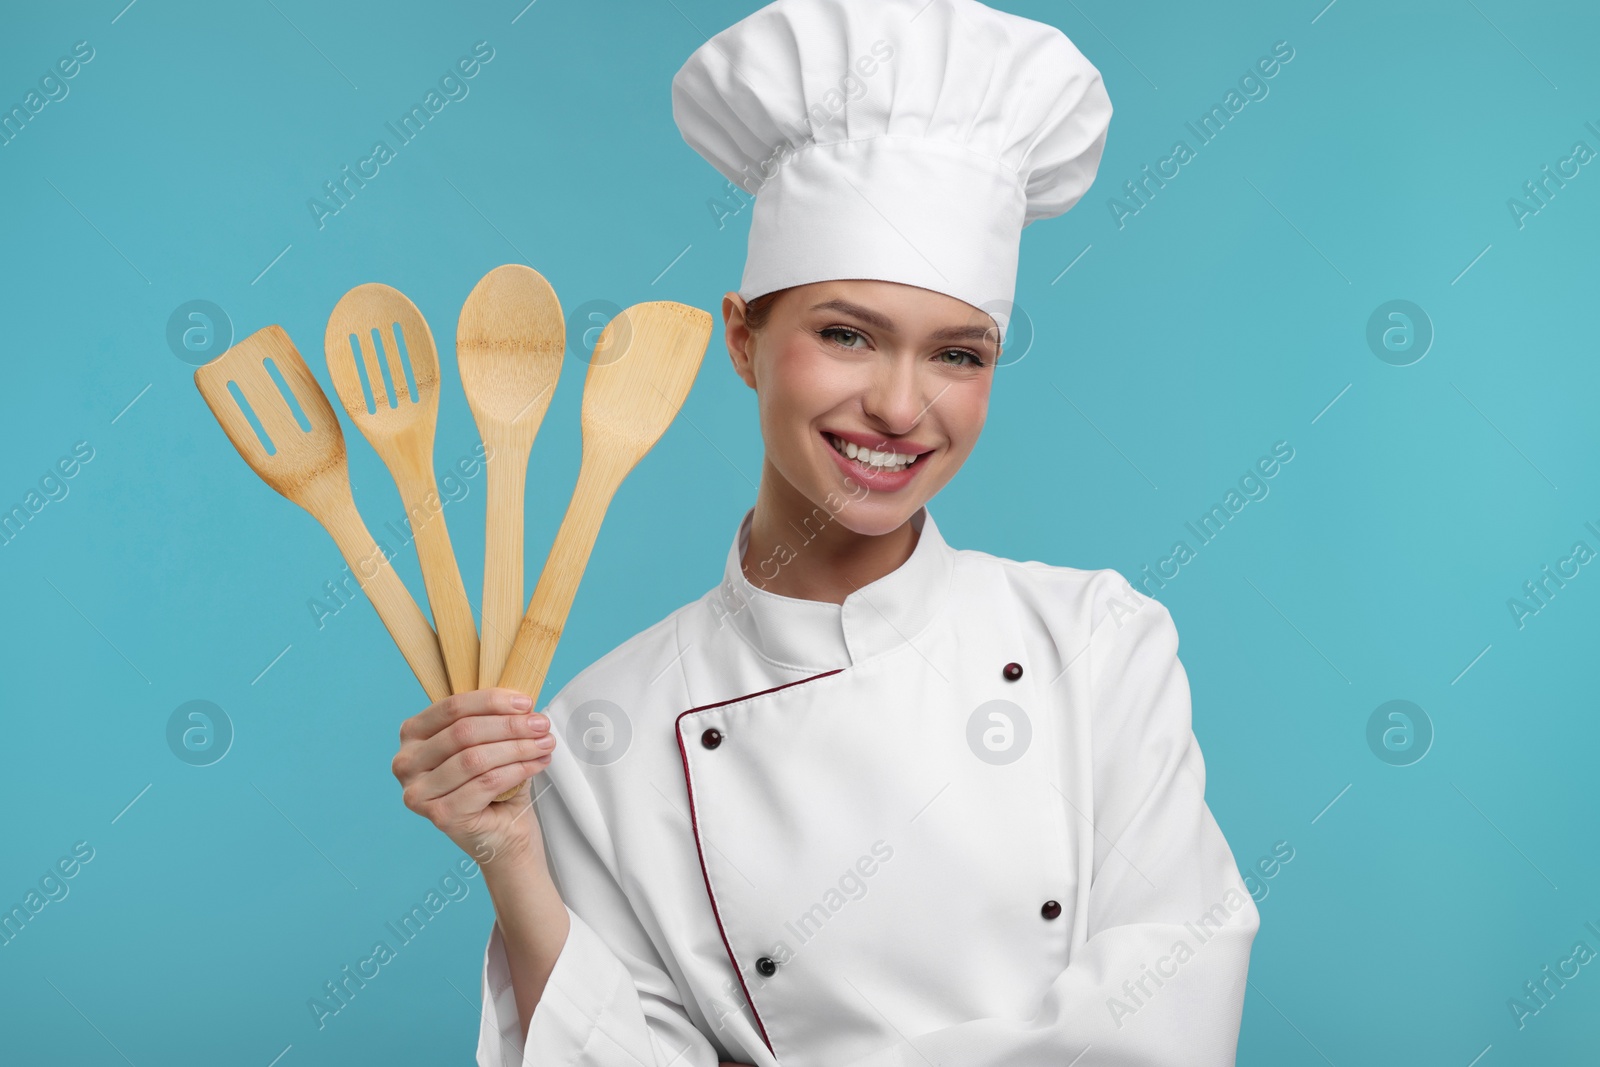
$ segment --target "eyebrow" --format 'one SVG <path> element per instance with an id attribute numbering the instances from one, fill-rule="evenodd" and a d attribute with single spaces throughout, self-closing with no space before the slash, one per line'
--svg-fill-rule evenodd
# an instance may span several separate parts
<path id="1" fill-rule="evenodd" d="M 831 310 L 850 315 L 876 328 L 890 332 L 896 331 L 892 320 L 877 311 L 840 299 L 833 299 L 812 306 L 811 311 Z M 942 328 L 931 333 L 929 338 L 935 341 L 980 341 L 989 339 L 995 328 L 976 325 Z"/>

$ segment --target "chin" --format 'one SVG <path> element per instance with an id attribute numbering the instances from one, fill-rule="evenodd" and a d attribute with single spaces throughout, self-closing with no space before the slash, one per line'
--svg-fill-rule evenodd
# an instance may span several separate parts
<path id="1" fill-rule="evenodd" d="M 920 498 L 892 499 L 882 494 L 868 494 L 860 496 L 838 495 L 834 501 L 843 500 L 843 506 L 835 516 L 835 521 L 853 532 L 863 536 L 880 536 L 891 533 L 903 526 L 926 501 Z"/>

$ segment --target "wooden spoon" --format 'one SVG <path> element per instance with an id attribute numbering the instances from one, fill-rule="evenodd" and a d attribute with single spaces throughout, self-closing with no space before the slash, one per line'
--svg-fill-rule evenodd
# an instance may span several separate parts
<path id="1" fill-rule="evenodd" d="M 435 633 L 364 524 L 353 499 L 342 430 L 328 400 L 286 333 L 276 324 L 253 333 L 195 371 L 194 382 L 227 436 L 251 468 L 271 487 L 306 510 L 327 529 L 428 696 L 435 702 L 451 692 Z M 268 371 L 269 362 L 281 376 L 311 426 L 304 431 Z M 256 432 L 228 386 L 236 386 L 263 429 L 268 445 Z"/>
<path id="2" fill-rule="evenodd" d="M 495 687 L 513 642 L 524 606 L 524 503 L 529 454 L 559 378 L 566 338 L 561 307 L 552 287 L 537 271 L 521 264 L 507 264 L 487 273 L 469 294 L 458 320 L 456 350 L 461 381 L 486 450 L 487 500 L 482 622 L 478 677 L 479 688 Z"/>
<path id="3" fill-rule="evenodd" d="M 704 356 L 712 330 L 712 317 L 705 311 L 674 302 L 646 302 L 626 308 L 605 327 L 591 357 L 582 399 L 582 456 L 575 490 L 545 563 L 499 683 L 537 699 L 607 508 L 623 479 L 660 438 L 681 408 Z M 520 791 L 520 785 L 495 797 L 499 801 L 508 800 Z"/>
<path id="4" fill-rule="evenodd" d="M 393 476 L 410 521 L 429 602 L 437 629 L 452 693 L 477 689 L 478 633 L 446 527 L 434 474 L 433 455 L 439 396 L 439 368 L 436 348 L 428 325 L 414 304 L 395 288 L 371 282 L 348 291 L 332 309 L 325 336 L 325 349 L 331 379 L 347 413 L 378 453 Z M 370 413 L 350 338 L 357 338 L 361 362 L 375 402 Z M 398 342 L 403 342 L 410 359 L 415 397 L 410 397 Z M 388 359 L 380 365 L 379 345 Z"/>

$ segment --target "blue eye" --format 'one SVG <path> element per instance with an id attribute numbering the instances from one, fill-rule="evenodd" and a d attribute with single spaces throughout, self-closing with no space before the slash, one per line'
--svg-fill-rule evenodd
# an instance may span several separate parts
<path id="1" fill-rule="evenodd" d="M 850 348 L 858 347 L 854 344 L 839 340 L 836 335 L 844 335 L 846 340 L 855 339 L 865 340 L 864 335 L 853 329 L 835 326 L 822 329 L 819 334 L 835 341 L 843 347 Z"/>
<path id="2" fill-rule="evenodd" d="M 938 355 L 941 357 L 952 355 L 964 357 L 972 361 L 966 364 L 950 364 L 953 365 L 964 365 L 977 367 L 981 367 L 985 365 L 984 361 L 981 356 L 968 350 L 952 349 L 943 351 Z"/>

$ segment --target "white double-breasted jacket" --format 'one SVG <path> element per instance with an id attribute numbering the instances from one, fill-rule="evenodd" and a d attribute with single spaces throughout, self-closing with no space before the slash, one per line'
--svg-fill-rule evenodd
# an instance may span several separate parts
<path id="1" fill-rule="evenodd" d="M 626 642 L 578 674 L 544 708 L 560 741 L 547 771 L 533 782 L 547 854 L 572 926 L 523 1041 L 498 926 L 486 948 L 479 1064 L 711 1067 L 730 1059 L 767 1067 L 983 1067 L 1222 1067 L 1233 1063 L 1257 912 L 1204 797 L 1204 764 L 1191 727 L 1190 694 L 1170 613 L 1111 569 L 1083 570 L 950 548 L 923 507 L 915 549 L 903 565 L 836 604 L 776 596 L 750 584 L 741 568 L 752 513 L 738 526 L 721 585 Z"/>

